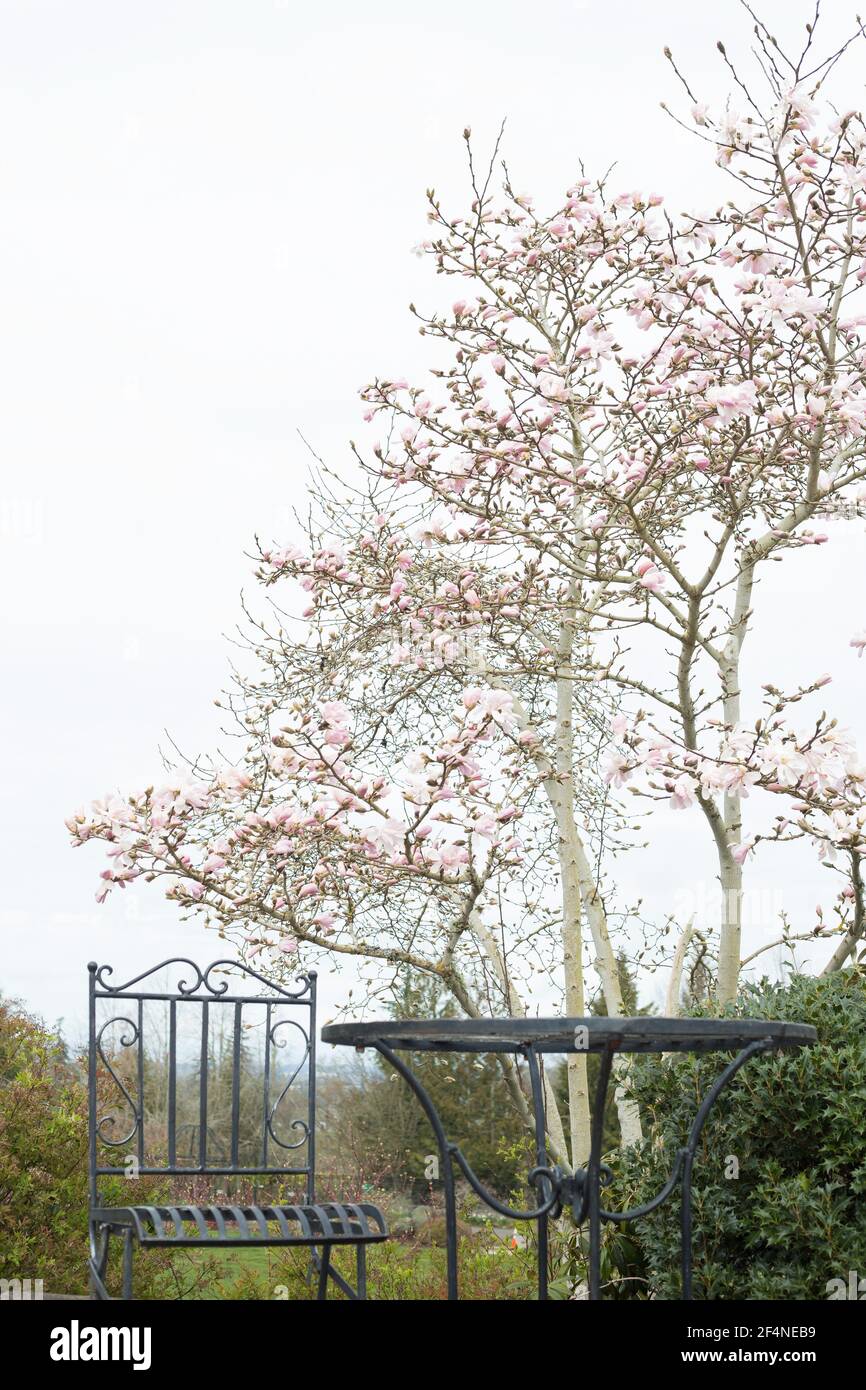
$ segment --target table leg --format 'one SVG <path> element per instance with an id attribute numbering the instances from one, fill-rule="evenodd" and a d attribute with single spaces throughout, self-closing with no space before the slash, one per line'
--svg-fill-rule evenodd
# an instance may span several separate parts
<path id="1" fill-rule="evenodd" d="M 523 1049 L 528 1067 L 533 1103 L 537 1165 L 542 1168 L 547 1166 L 546 1130 L 546 1119 L 540 1071 L 534 1047 L 530 1045 Z M 538 1295 L 540 1301 L 546 1301 L 548 1297 L 548 1228 L 549 1220 L 547 1212 L 543 1212 L 537 1219 L 538 1241 L 537 1255 Z M 543 1201 L 548 1195 L 544 1181 L 540 1180 L 539 1194 Z"/>
<path id="2" fill-rule="evenodd" d="M 504 1204 L 480 1182 L 457 1144 L 448 1140 L 432 1099 L 410 1069 L 382 1038 L 366 1036 L 357 1046 L 372 1045 L 409 1085 L 429 1120 L 439 1152 L 445 1209 L 448 1300 L 458 1299 L 458 1263 L 455 1161 L 476 1194 L 493 1210 L 511 1220 L 538 1222 L 538 1296 L 542 1301 L 548 1297 L 548 1216 L 558 1216 L 564 1204 L 569 1205 L 577 1228 L 589 1223 L 588 1299 L 601 1300 L 601 1248 L 604 1223 L 629 1223 L 650 1214 L 671 1196 L 678 1182 L 681 1186 L 681 1260 L 683 1300 L 692 1299 L 692 1175 L 699 1140 L 711 1108 L 727 1083 L 750 1058 L 785 1044 L 783 1035 L 758 1037 L 743 1048 L 718 1077 L 702 1100 L 690 1130 L 687 1145 L 677 1150 L 669 1178 L 655 1196 L 638 1207 L 614 1213 L 601 1206 L 602 1172 L 609 1172 L 601 1161 L 606 1103 L 615 1055 L 623 1045 L 623 1032 L 607 1035 L 600 1050 L 600 1072 L 593 1103 L 588 1167 L 570 1174 L 547 1162 L 544 1097 L 535 1043 L 516 1041 L 507 1050 L 526 1058 L 531 1083 L 537 1164 L 529 1174 L 529 1182 L 536 1187 L 540 1200 L 532 1210 L 518 1210 Z M 649 1042 L 658 1044 L 661 1034 L 650 1034 Z M 678 1037 L 679 1050 L 702 1050 L 687 1048 Z"/>
<path id="3" fill-rule="evenodd" d="M 616 1213 L 599 1207 L 598 1216 L 600 1223 L 612 1222 L 622 1224 L 638 1220 L 649 1214 L 665 1202 L 680 1181 L 681 1185 L 681 1250 L 682 1296 L 684 1300 L 692 1300 L 692 1172 L 700 1136 L 711 1109 L 721 1091 L 738 1071 L 751 1057 L 772 1049 L 775 1045 L 774 1039 L 759 1039 L 745 1047 L 720 1075 L 705 1096 L 693 1121 L 686 1146 L 677 1151 L 669 1179 L 656 1196 L 640 1206 Z M 590 1215 L 590 1297 L 598 1297 L 598 1266 L 595 1262 L 599 1251 L 598 1237 L 593 1235 L 592 1206 L 594 1195 L 598 1193 L 598 1184 L 585 1177 L 588 1188 L 584 1190 L 574 1218 L 580 1225 L 589 1209 Z M 603 1099 L 597 1090 L 593 1122 L 593 1142 L 600 1131 L 603 1120 Z"/>
<path id="4" fill-rule="evenodd" d="M 448 1299 L 458 1299 L 456 1204 L 453 1164 L 455 1160 L 472 1188 L 490 1208 L 512 1220 L 538 1220 L 540 1242 L 539 1297 L 547 1297 L 547 1214 L 560 1209 L 561 1174 L 559 1168 L 552 1168 L 540 1161 L 529 1175 L 529 1180 L 537 1185 L 542 1200 L 535 1209 L 518 1210 L 503 1203 L 480 1182 L 457 1144 L 448 1140 L 433 1102 L 425 1089 L 402 1059 L 381 1038 L 370 1042 L 406 1081 L 420 1102 L 431 1124 L 440 1154 L 446 1213 L 446 1227 Z M 532 1080 L 537 1150 L 540 1159 L 546 1158 L 543 1099 L 536 1056 L 531 1048 L 517 1046 L 515 1050 L 524 1053 L 529 1063 Z"/>
<path id="5" fill-rule="evenodd" d="M 422 1106 L 433 1130 L 439 1152 L 445 1204 L 448 1300 L 458 1300 L 457 1237 L 456 1205 L 452 1159 L 452 1147 L 446 1136 L 436 1109 L 425 1089 L 398 1055 L 380 1039 L 373 1043 L 379 1052 L 398 1072 L 411 1088 Z"/>
<path id="6" fill-rule="evenodd" d="M 607 1095 L 616 1044 L 610 1043 L 600 1055 L 600 1072 L 595 1095 L 591 1131 L 591 1149 L 588 1167 L 585 1176 L 588 1192 L 589 1236 L 589 1264 L 588 1291 L 590 1300 L 597 1301 L 601 1299 L 600 1284 L 601 1240 L 602 1225 L 600 1195 L 601 1167 L 601 1152 Z"/>

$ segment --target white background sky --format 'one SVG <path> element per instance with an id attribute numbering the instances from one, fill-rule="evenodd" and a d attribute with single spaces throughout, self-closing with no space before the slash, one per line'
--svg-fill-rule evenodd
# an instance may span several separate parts
<path id="1" fill-rule="evenodd" d="M 95 796 L 152 780 L 165 726 L 187 751 L 209 747 L 240 589 L 251 586 L 250 539 L 285 537 L 291 506 L 303 498 L 307 460 L 298 429 L 335 465 L 347 460 L 347 439 L 362 436 L 357 388 L 376 372 L 419 374 L 426 358 L 406 305 L 432 305 L 446 292 L 410 250 L 425 234 L 424 188 L 434 184 L 454 211 L 464 204 L 463 125 L 484 153 L 507 115 L 506 152 L 515 183 L 544 201 L 558 198 L 584 160 L 591 175 L 618 161 L 614 183 L 663 191 L 671 207 L 711 207 L 723 183 L 702 149 L 659 111 L 660 98 L 683 105 L 661 50 L 669 42 L 700 97 L 718 98 L 728 87 L 714 40 L 742 52 L 749 27 L 736 0 L 705 6 L 690 0 L 551 0 L 539 7 L 499 0 L 300 5 L 292 0 L 0 0 L 0 426 L 3 438 L 0 539 L 3 626 L 0 951 L 0 989 L 79 1030 L 91 956 L 131 972 L 178 951 L 209 961 L 219 942 L 185 925 L 154 890 L 93 902 L 101 851 L 68 849 L 63 816 Z M 864 624 L 862 531 L 792 560 L 764 592 L 761 625 L 747 651 L 751 677 L 789 684 L 829 669 L 839 674 L 827 700 L 862 733 L 862 673 L 847 641 Z M 683 815 L 660 826 L 653 848 L 622 866 L 625 897 L 641 892 L 654 914 L 711 892 L 713 867 L 702 829 Z M 827 879 L 805 854 L 769 854 L 751 880 L 764 901 L 808 923 Z M 759 6 L 780 39 L 802 29 L 808 9 L 796 0 Z M 862 57 L 839 73 L 839 104 L 861 103 Z M 836 0 L 826 6 L 828 39 L 853 22 L 853 7 Z M 348 985 L 325 981 L 325 1015 Z M 773 930 L 766 910 L 753 939 Z"/>

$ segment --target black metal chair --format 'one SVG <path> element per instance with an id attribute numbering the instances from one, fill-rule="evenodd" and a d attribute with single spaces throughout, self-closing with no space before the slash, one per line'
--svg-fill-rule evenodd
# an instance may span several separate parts
<path id="1" fill-rule="evenodd" d="M 90 1277 L 92 1298 L 110 1299 L 105 1282 L 111 1236 L 122 1238 L 122 1298 L 131 1299 L 134 1247 L 193 1247 L 309 1246 L 319 1299 L 326 1299 L 329 1279 L 350 1298 L 366 1298 L 366 1246 L 387 1239 L 387 1226 L 381 1212 L 369 1202 L 315 1202 L 316 1044 L 316 972 L 301 974 L 293 988 L 277 986 L 247 966 L 223 959 L 202 970 L 186 958 L 172 958 L 119 985 L 110 984 L 111 966 L 89 963 L 89 1070 Z M 109 1206 L 97 1190 L 101 1178 L 137 1178 L 151 1175 L 184 1180 L 220 1176 L 261 1185 L 297 1179 L 304 1192 L 303 1201 L 286 1203 L 272 1197 L 263 1204 L 244 1203 Z M 145 1049 L 145 1031 L 165 1035 L 165 1024 L 155 1031 L 148 1018 L 152 1008 L 167 1013 L 167 1052 L 157 1059 Z M 331 1265 L 331 1251 L 338 1246 L 356 1247 L 356 1289 Z M 292 1085 L 306 1071 L 305 1117 L 287 1121 L 283 1114 Z M 255 1102 L 250 1115 L 251 1070 L 247 1053 L 249 1037 L 257 1038 L 264 1052 L 260 1075 L 255 1075 Z M 171 990 L 161 989 L 154 976 L 177 965 L 195 973 Z M 278 1065 L 288 1036 L 295 1036 L 301 1060 L 292 1057 L 287 1080 L 281 1081 Z M 228 1026 L 218 1058 L 212 1032 L 228 1015 Z M 254 995 L 237 992 L 229 985 L 250 980 L 265 988 Z M 179 1124 L 179 1083 L 186 1112 L 194 1110 L 195 1121 Z M 219 1143 L 214 1109 L 220 1109 L 228 1131 Z M 145 1106 L 145 1089 L 158 1091 L 158 1112 Z M 185 1025 L 192 1022 L 194 1045 L 184 1053 Z M 107 1150 L 123 1150 L 123 1163 L 110 1162 Z M 109 1051 L 113 1027 L 120 1035 Z M 286 1127 L 298 1137 L 287 1140 Z"/>

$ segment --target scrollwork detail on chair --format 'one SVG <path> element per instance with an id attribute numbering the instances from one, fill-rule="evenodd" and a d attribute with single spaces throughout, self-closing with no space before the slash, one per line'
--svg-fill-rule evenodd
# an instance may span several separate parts
<path id="1" fill-rule="evenodd" d="M 115 1126 L 117 1116 L 112 1112 L 102 1116 L 96 1127 L 97 1138 L 106 1145 L 112 1147 L 121 1147 L 129 1143 L 138 1131 L 141 1123 L 141 1114 L 132 1097 L 106 1055 L 102 1045 L 102 1040 L 106 1030 L 116 1024 L 126 1024 L 131 1031 L 122 1033 L 119 1040 L 121 1048 L 133 1047 L 139 1042 L 140 1036 L 137 1024 L 131 1019 L 125 1016 L 116 1016 L 106 1021 L 100 1029 L 96 1037 L 96 1052 L 129 1107 L 133 1120 L 132 1127 L 127 1134 L 118 1139 L 109 1138 L 105 1132 L 105 1126 Z"/>
<path id="2" fill-rule="evenodd" d="M 274 1123 L 276 1112 L 311 1054 L 311 1045 L 309 1036 L 305 1030 L 294 1018 L 281 1018 L 274 1021 L 269 1030 L 269 1038 L 274 1048 L 282 1048 L 286 1046 L 286 1041 L 276 1036 L 278 1029 L 286 1025 L 297 1029 L 304 1042 L 304 1049 L 298 1063 L 273 1104 L 269 1107 L 266 1123 L 268 1133 L 277 1145 L 284 1150 L 292 1150 L 300 1148 L 308 1141 L 310 1133 L 309 1125 L 303 1119 L 297 1119 L 291 1122 L 291 1129 L 301 1131 L 301 1136 L 295 1143 L 287 1143 L 280 1139 L 274 1128 Z"/>
<path id="3" fill-rule="evenodd" d="M 100 965 L 95 972 L 95 982 L 99 989 L 110 995 L 124 995 L 141 982 L 172 966 L 184 965 L 193 972 L 192 984 L 185 979 L 179 980 L 176 987 L 179 994 L 185 997 L 196 997 L 199 991 L 205 991 L 204 997 L 220 998 L 229 991 L 229 979 L 217 981 L 211 979 L 212 973 L 222 968 L 238 972 L 263 984 L 276 1000 L 299 1001 L 311 993 L 314 974 L 305 972 L 297 976 L 297 989 L 276 984 L 243 962 L 229 959 L 220 959 L 213 962 L 203 970 L 187 957 L 172 957 L 160 962 L 123 983 L 113 984 L 107 977 L 114 973 L 111 965 Z"/>
<path id="4" fill-rule="evenodd" d="M 107 993 L 116 995 L 125 994 L 142 981 L 171 966 L 182 965 L 190 968 L 195 974 L 195 983 L 189 985 L 185 979 L 178 981 L 177 990 L 182 995 L 193 995 L 203 984 L 203 974 L 195 962 L 188 958 L 174 957 L 165 960 L 149 968 L 138 975 L 120 984 L 114 984 L 105 977 L 113 973 L 113 967 L 109 965 L 101 965 L 95 973 L 96 984 Z"/>
<path id="5" fill-rule="evenodd" d="M 243 962 L 226 959 L 222 959 L 214 962 L 202 972 L 202 981 L 204 986 L 212 995 L 219 996 L 227 992 L 229 983 L 227 979 L 216 985 L 210 981 L 211 973 L 221 967 L 226 967 L 238 971 L 262 984 L 279 999 L 298 1000 L 311 991 L 311 975 L 304 973 L 298 976 L 299 986 L 296 990 L 276 984 Z"/>

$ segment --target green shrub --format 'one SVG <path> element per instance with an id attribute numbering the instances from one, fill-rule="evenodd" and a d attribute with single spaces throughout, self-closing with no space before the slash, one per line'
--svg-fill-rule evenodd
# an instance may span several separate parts
<path id="1" fill-rule="evenodd" d="M 694 1168 L 694 1297 L 701 1299 L 824 1299 L 830 1279 L 847 1279 L 850 1269 L 866 1275 L 866 979 L 854 968 L 824 978 L 796 977 L 782 985 L 765 982 L 744 987 L 735 1014 L 807 1022 L 818 1029 L 818 1046 L 751 1059 L 723 1092 L 705 1125 Z M 665 1182 L 675 1150 L 684 1144 L 699 1101 L 727 1061 L 719 1053 L 699 1057 L 635 1058 L 632 1083 L 647 1122 L 645 1143 L 618 1158 L 616 1183 L 607 1193 L 605 1205 L 623 1207 L 647 1202 Z M 648 1268 L 650 1290 L 659 1298 L 679 1299 L 679 1203 L 676 1195 L 665 1206 L 634 1224 Z M 725 1176 L 730 1157 L 737 1160 L 739 1177 Z"/>
<path id="2" fill-rule="evenodd" d="M 12 1002 L 0 1000 L 0 1279 L 42 1280 L 45 1293 L 88 1293 L 88 1169 L 87 1091 L 81 1068 L 69 1063 L 62 1040 Z M 178 1298 L 210 1276 L 209 1263 L 179 1258 L 164 1250 L 137 1253 L 135 1267 L 136 1298 Z M 109 1206 L 158 1202 L 162 1196 L 151 1180 L 101 1179 L 100 1191 Z M 120 1242 L 115 1239 L 108 1285 L 117 1292 Z"/>

